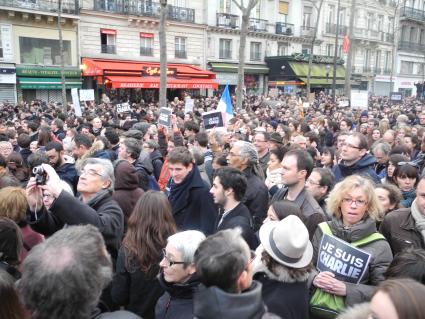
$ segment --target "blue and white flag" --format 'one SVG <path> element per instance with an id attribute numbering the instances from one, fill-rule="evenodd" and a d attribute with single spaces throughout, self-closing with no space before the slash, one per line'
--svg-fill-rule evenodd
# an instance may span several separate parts
<path id="1" fill-rule="evenodd" d="M 233 118 L 233 109 L 230 95 L 228 86 L 227 84 L 223 92 L 220 100 L 217 107 L 217 111 L 219 111 L 223 114 L 223 118 L 226 126 L 229 120 Z"/>

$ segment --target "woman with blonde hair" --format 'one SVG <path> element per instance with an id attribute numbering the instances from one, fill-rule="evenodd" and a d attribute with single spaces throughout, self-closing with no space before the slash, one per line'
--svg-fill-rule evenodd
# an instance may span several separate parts
<path id="1" fill-rule="evenodd" d="M 44 237 L 30 228 L 26 221 L 26 214 L 28 205 L 25 192 L 22 188 L 18 187 L 6 187 L 0 190 L 0 217 L 4 217 L 8 218 L 12 220 L 19 226 L 22 233 L 23 241 L 23 249 L 21 252 L 21 261 L 23 260 L 31 249 L 33 247 L 44 240 Z"/>
<path id="2" fill-rule="evenodd" d="M 334 299 L 337 309 L 331 309 L 335 315 L 349 306 L 366 301 L 371 297 L 375 286 L 385 279 L 384 274 L 392 259 L 391 249 L 385 238 L 377 232 L 376 223 L 381 217 L 381 205 L 374 191 L 374 184 L 365 176 L 353 175 L 346 178 L 335 186 L 329 195 L 327 205 L 328 211 L 333 215 L 331 221 L 319 224 L 312 241 L 314 251 L 313 264 L 317 262 L 320 251 L 322 238 L 325 234 L 333 236 L 353 246 L 359 248 L 370 255 L 370 260 L 358 285 L 337 279 L 334 273 L 328 271 L 316 272 L 313 282 L 316 291 L 311 300 L 313 306 L 318 299 L 314 296 L 325 293 Z M 321 318 L 321 313 L 312 313 Z M 313 311 L 318 309 L 313 307 Z"/>

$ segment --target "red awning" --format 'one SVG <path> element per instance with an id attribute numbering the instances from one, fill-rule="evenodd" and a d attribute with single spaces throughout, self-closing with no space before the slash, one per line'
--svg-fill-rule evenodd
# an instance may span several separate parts
<path id="1" fill-rule="evenodd" d="M 107 76 L 107 78 L 112 84 L 112 88 L 153 88 L 157 89 L 160 85 L 160 77 L 139 77 L 131 76 L 133 77 L 121 76 Z M 195 78 L 197 79 L 185 78 L 186 79 L 179 78 L 175 78 L 167 77 L 167 88 L 176 89 L 217 89 L 218 85 L 214 79 L 203 79 Z"/>

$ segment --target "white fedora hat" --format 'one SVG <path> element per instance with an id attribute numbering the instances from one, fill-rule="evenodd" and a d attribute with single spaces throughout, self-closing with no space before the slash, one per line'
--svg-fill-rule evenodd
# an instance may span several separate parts
<path id="1" fill-rule="evenodd" d="M 280 221 L 275 221 L 266 223 L 261 226 L 259 233 L 260 240 L 262 245 L 268 254 L 276 261 L 281 264 L 294 268 L 302 268 L 306 266 L 312 261 L 313 249 L 311 242 L 309 240 L 309 234 L 306 227 L 299 217 L 292 215 L 289 216 Z"/>

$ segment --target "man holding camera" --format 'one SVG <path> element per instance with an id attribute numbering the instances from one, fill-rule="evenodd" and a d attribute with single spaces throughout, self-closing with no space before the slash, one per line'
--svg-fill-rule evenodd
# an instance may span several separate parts
<path id="1" fill-rule="evenodd" d="M 112 164 L 109 160 L 93 158 L 88 158 L 82 164 L 77 189 L 81 196 L 81 201 L 60 188 L 60 177 L 50 165 L 44 164 L 37 169 L 38 174 L 29 180 L 26 191 L 29 208 L 27 215 L 28 222 L 34 230 L 47 236 L 51 235 L 66 225 L 73 225 L 90 224 L 96 226 L 102 234 L 111 257 L 115 260 L 122 240 L 124 220 L 122 211 L 118 204 L 112 199 L 112 192 L 114 184 L 114 172 Z M 43 193 L 45 189 L 54 199 L 49 211 L 43 206 Z M 43 185 L 43 179 L 47 181 Z"/>

